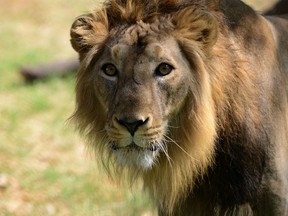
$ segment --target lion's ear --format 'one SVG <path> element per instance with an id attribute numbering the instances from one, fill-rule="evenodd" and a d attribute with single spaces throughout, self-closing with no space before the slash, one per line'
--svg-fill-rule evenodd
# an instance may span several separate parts
<path id="1" fill-rule="evenodd" d="M 101 13 L 83 15 L 77 18 L 72 25 L 70 33 L 72 47 L 79 53 L 80 57 L 80 59 L 86 55 L 92 47 L 97 46 L 104 42 L 104 41 L 107 37 L 109 32 L 108 27 L 108 23 L 106 13 L 102 12 L 99 12 Z"/>
<path id="2" fill-rule="evenodd" d="M 176 13 L 172 16 L 172 20 L 175 25 L 177 29 L 176 31 L 178 36 L 186 39 L 191 40 L 198 42 L 206 49 L 210 48 L 216 43 L 218 35 L 218 23 L 215 17 L 209 12 L 203 9 L 198 9 L 193 6 L 184 9 Z"/>

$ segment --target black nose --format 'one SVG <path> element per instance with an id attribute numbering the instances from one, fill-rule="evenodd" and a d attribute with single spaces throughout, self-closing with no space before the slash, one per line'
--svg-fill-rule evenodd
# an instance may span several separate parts
<path id="1" fill-rule="evenodd" d="M 133 120 L 121 119 L 117 119 L 116 117 L 117 122 L 121 125 L 127 128 L 127 129 L 132 136 L 134 136 L 135 133 L 139 127 L 147 123 L 148 121 L 148 117 L 147 119 L 143 121 L 144 120 Z"/>

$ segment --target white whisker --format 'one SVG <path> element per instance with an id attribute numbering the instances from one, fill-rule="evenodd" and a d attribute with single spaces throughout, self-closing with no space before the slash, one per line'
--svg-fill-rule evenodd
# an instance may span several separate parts
<path id="1" fill-rule="evenodd" d="M 182 147 L 175 141 L 167 135 L 164 134 L 164 137 L 168 139 L 168 140 L 165 141 L 169 141 L 173 143 L 179 148 L 189 157 L 193 160 L 199 161 L 197 159 L 193 157 L 184 149 L 182 148 L 184 147 Z"/>
<path id="2" fill-rule="evenodd" d="M 167 128 L 170 128 L 177 129 L 181 127 L 177 126 L 167 125 Z"/>
<path id="3" fill-rule="evenodd" d="M 158 144 L 160 148 L 164 153 L 166 157 L 171 168 L 172 170 L 172 161 L 174 164 L 174 162 L 170 156 L 169 157 L 167 146 L 163 143 L 158 143 Z"/>

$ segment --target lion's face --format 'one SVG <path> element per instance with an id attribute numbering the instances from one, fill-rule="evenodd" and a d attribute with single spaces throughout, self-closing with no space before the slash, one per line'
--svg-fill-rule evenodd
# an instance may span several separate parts
<path id="1" fill-rule="evenodd" d="M 173 119 L 179 111 L 187 95 L 192 75 L 187 61 L 182 54 L 175 40 L 171 37 L 156 37 L 149 34 L 149 28 L 147 28 L 148 32 L 140 37 L 138 35 L 143 34 L 143 30 L 140 25 L 136 25 L 121 33 L 118 37 L 115 35 L 112 40 L 108 41 L 101 56 L 96 62 L 93 68 L 93 79 L 95 94 L 106 113 L 107 119 L 105 125 L 105 129 L 109 143 L 106 147 L 111 148 L 116 155 L 118 161 L 121 165 L 136 166 L 144 169 L 149 168 L 155 163 L 156 159 L 160 152 L 167 151 L 165 143 L 169 139 L 169 127 L 173 127 Z"/>
<path id="2" fill-rule="evenodd" d="M 213 16 L 206 11 L 193 5 L 184 9 L 169 15 L 164 11 L 162 15 L 158 13 L 145 17 L 140 8 L 147 6 L 133 2 L 130 6 L 135 9 L 127 9 L 127 14 L 118 15 L 122 17 L 119 21 L 116 14 L 120 12 L 121 6 L 107 4 L 107 8 L 94 14 L 85 15 L 78 17 L 71 27 L 71 40 L 73 48 L 79 53 L 81 64 L 77 75 L 76 96 L 76 111 L 73 116 L 79 128 L 101 155 L 115 156 L 116 164 L 138 170 L 146 170 L 152 167 L 158 161 L 167 162 L 181 165 L 181 160 L 194 160 L 185 172 L 202 172 L 210 162 L 213 151 L 213 143 L 215 136 L 215 114 L 209 76 L 205 71 L 205 64 L 203 60 L 216 42 L 218 33 L 218 26 Z M 153 9 L 148 6 L 147 10 Z M 166 157 L 167 160 L 160 160 Z"/>

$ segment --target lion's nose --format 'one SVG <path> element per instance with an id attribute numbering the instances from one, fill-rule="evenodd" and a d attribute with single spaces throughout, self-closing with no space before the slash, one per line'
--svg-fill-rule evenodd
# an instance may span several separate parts
<path id="1" fill-rule="evenodd" d="M 135 120 L 135 119 L 133 120 L 129 119 L 131 120 L 125 119 L 126 118 L 120 119 L 116 118 L 117 122 L 121 125 L 127 128 L 127 129 L 131 135 L 132 136 L 134 136 L 135 133 L 139 127 L 147 123 L 149 119 L 148 117 L 146 120 Z"/>

